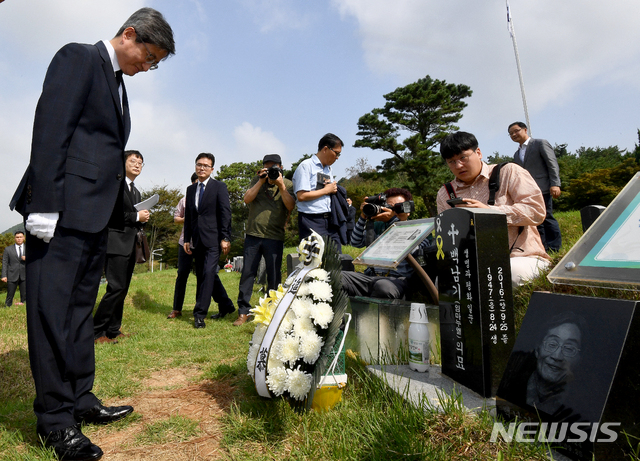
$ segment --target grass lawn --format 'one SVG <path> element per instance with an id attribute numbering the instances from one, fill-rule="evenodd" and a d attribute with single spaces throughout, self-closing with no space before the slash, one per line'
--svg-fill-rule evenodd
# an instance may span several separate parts
<path id="1" fill-rule="evenodd" d="M 472 414 L 467 413 L 456 398 L 449 399 L 444 413 L 417 409 L 370 374 L 356 360 L 347 360 L 349 381 L 341 404 L 327 412 L 298 415 L 281 399 L 268 400 L 258 397 L 246 369 L 246 355 L 253 328 L 251 323 L 234 328 L 235 313 L 219 321 L 208 320 L 206 329 L 194 330 L 191 309 L 195 295 L 195 276 L 189 279 L 183 318 L 166 320 L 172 305 L 175 269 L 134 275 L 125 306 L 123 331 L 133 334 L 116 344 L 96 345 L 96 379 L 93 392 L 107 404 L 132 404 L 137 411 L 123 421 L 105 427 L 87 426 L 82 430 L 105 451 L 105 460 L 192 460 L 209 459 L 254 460 L 306 459 L 323 460 L 405 460 L 504 459 L 515 460 L 546 459 L 545 449 L 531 444 L 489 443 L 493 420 L 488 411 Z M 29 368 L 24 306 L 0 309 L 0 460 L 54 460 L 54 456 L 42 448 L 36 439 L 32 405 L 34 389 Z M 535 290 L 560 291 L 542 278 L 516 292 L 515 299 L 517 326 L 521 322 L 531 292 Z M 581 234 L 578 213 L 565 213 L 559 215 L 567 249 Z M 232 300 L 237 300 L 239 273 L 220 272 L 221 278 Z M 637 296 L 633 293 L 581 289 L 598 296 Z M 251 303 L 256 304 L 260 294 L 255 291 Z M 557 264 L 563 252 L 553 258 Z M 98 301 L 106 289 L 101 286 Z M 359 250 L 349 249 L 350 254 L 358 254 Z M 217 312 L 214 304 L 210 312 Z"/>

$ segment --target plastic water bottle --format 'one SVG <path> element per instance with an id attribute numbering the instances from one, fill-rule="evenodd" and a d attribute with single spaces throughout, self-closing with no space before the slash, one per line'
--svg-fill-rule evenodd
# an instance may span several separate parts
<path id="1" fill-rule="evenodd" d="M 425 304 L 417 303 L 411 303 L 410 324 L 408 332 L 409 351 L 410 355 L 409 362 L 409 368 L 419 372 L 427 372 L 429 368 L 429 358 L 430 354 L 429 343 L 429 335 L 427 314 L 427 310 Z"/>

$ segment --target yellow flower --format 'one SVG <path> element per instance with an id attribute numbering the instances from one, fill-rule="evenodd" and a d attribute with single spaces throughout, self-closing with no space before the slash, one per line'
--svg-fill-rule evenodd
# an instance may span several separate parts
<path id="1" fill-rule="evenodd" d="M 268 295 L 260 299 L 258 306 L 251 310 L 254 315 L 253 323 L 261 323 L 265 325 L 269 325 L 272 319 L 274 313 L 280 301 L 285 293 L 285 289 L 280 285 L 277 290 L 270 290 Z"/>

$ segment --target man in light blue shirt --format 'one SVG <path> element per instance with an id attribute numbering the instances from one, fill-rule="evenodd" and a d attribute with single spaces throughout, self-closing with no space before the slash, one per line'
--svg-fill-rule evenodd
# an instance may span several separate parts
<path id="1" fill-rule="evenodd" d="M 301 240 L 309 236 L 312 229 L 320 235 L 327 235 L 332 237 L 340 247 L 338 229 L 330 227 L 331 209 L 331 194 L 335 194 L 338 190 L 337 182 L 333 178 L 331 166 L 338 159 L 341 154 L 344 143 L 334 134 L 328 133 L 320 139 L 318 146 L 318 153 L 300 163 L 293 176 L 293 186 L 297 201 L 299 236 Z"/>

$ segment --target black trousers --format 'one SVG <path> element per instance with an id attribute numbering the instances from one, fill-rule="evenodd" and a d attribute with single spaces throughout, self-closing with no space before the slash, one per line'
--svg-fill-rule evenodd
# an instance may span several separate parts
<path id="1" fill-rule="evenodd" d="M 197 283 L 197 293 L 196 302 L 193 313 L 195 319 L 204 319 L 207 315 L 211 302 L 211 297 L 217 303 L 221 314 L 227 314 L 236 310 L 224 287 L 218 275 L 219 248 L 212 248 L 196 247 L 192 252 L 195 259 Z"/>
<path id="2" fill-rule="evenodd" d="M 105 271 L 107 280 L 107 289 L 94 315 L 94 335 L 95 339 L 105 336 L 112 339 L 117 337 L 121 333 L 120 329 L 122 324 L 124 302 L 127 295 L 136 261 L 134 248 L 129 256 L 111 254 L 107 254 L 106 259 Z"/>
<path id="3" fill-rule="evenodd" d="M 193 260 L 193 253 L 190 255 L 185 252 L 183 246 L 178 245 L 178 263 L 177 276 L 174 289 L 174 293 L 173 310 L 182 311 L 188 279 L 191 271 Z M 197 299 L 197 292 L 196 297 Z"/>
<path id="4" fill-rule="evenodd" d="M 107 239 L 107 229 L 95 234 L 82 232 L 57 226 L 53 239 L 48 244 L 30 234 L 26 234 L 26 272 L 29 283 L 27 287 L 27 325 L 30 363 L 35 385 L 36 395 L 34 403 L 38 431 L 46 433 L 66 428 L 77 423 L 75 417 L 85 412 L 99 402 L 92 392 L 95 372 L 94 341 L 92 313 L 95 303 L 104 264 Z"/>
<path id="5" fill-rule="evenodd" d="M 349 271 L 342 271 L 342 289 L 350 296 L 359 296 L 389 299 L 404 299 L 408 289 L 409 285 L 408 279 L 404 277 L 369 276 L 359 272 Z"/>
<path id="6" fill-rule="evenodd" d="M 298 219 L 299 237 L 301 241 L 311 235 L 311 229 L 321 236 L 329 236 L 333 239 L 337 246 L 337 252 L 341 253 L 342 244 L 340 238 L 338 230 L 330 228 L 330 213 L 312 214 L 302 213 L 298 213 Z"/>
<path id="7" fill-rule="evenodd" d="M 546 213 L 545 219 L 541 225 L 537 226 L 541 239 L 546 251 L 552 250 L 555 251 L 559 251 L 562 243 L 562 238 L 559 224 L 553 215 L 553 202 L 550 193 L 547 193 L 542 195 L 545 201 Z"/>
<path id="8" fill-rule="evenodd" d="M 20 278 L 16 281 L 7 281 L 7 293 L 5 303 L 7 307 L 11 306 L 13 303 L 13 299 L 15 294 L 16 288 L 19 288 L 20 294 L 20 302 L 26 302 L 26 283 L 25 279 L 20 279 Z"/>
<path id="9" fill-rule="evenodd" d="M 244 247 L 243 268 L 239 285 L 238 306 L 238 310 L 239 314 L 249 315 L 251 307 L 250 300 L 252 295 L 254 283 L 262 256 L 265 258 L 267 279 L 267 285 L 269 290 L 276 290 L 281 281 L 281 271 L 283 248 L 284 242 L 280 240 L 261 238 L 249 235 L 245 237 Z"/>

